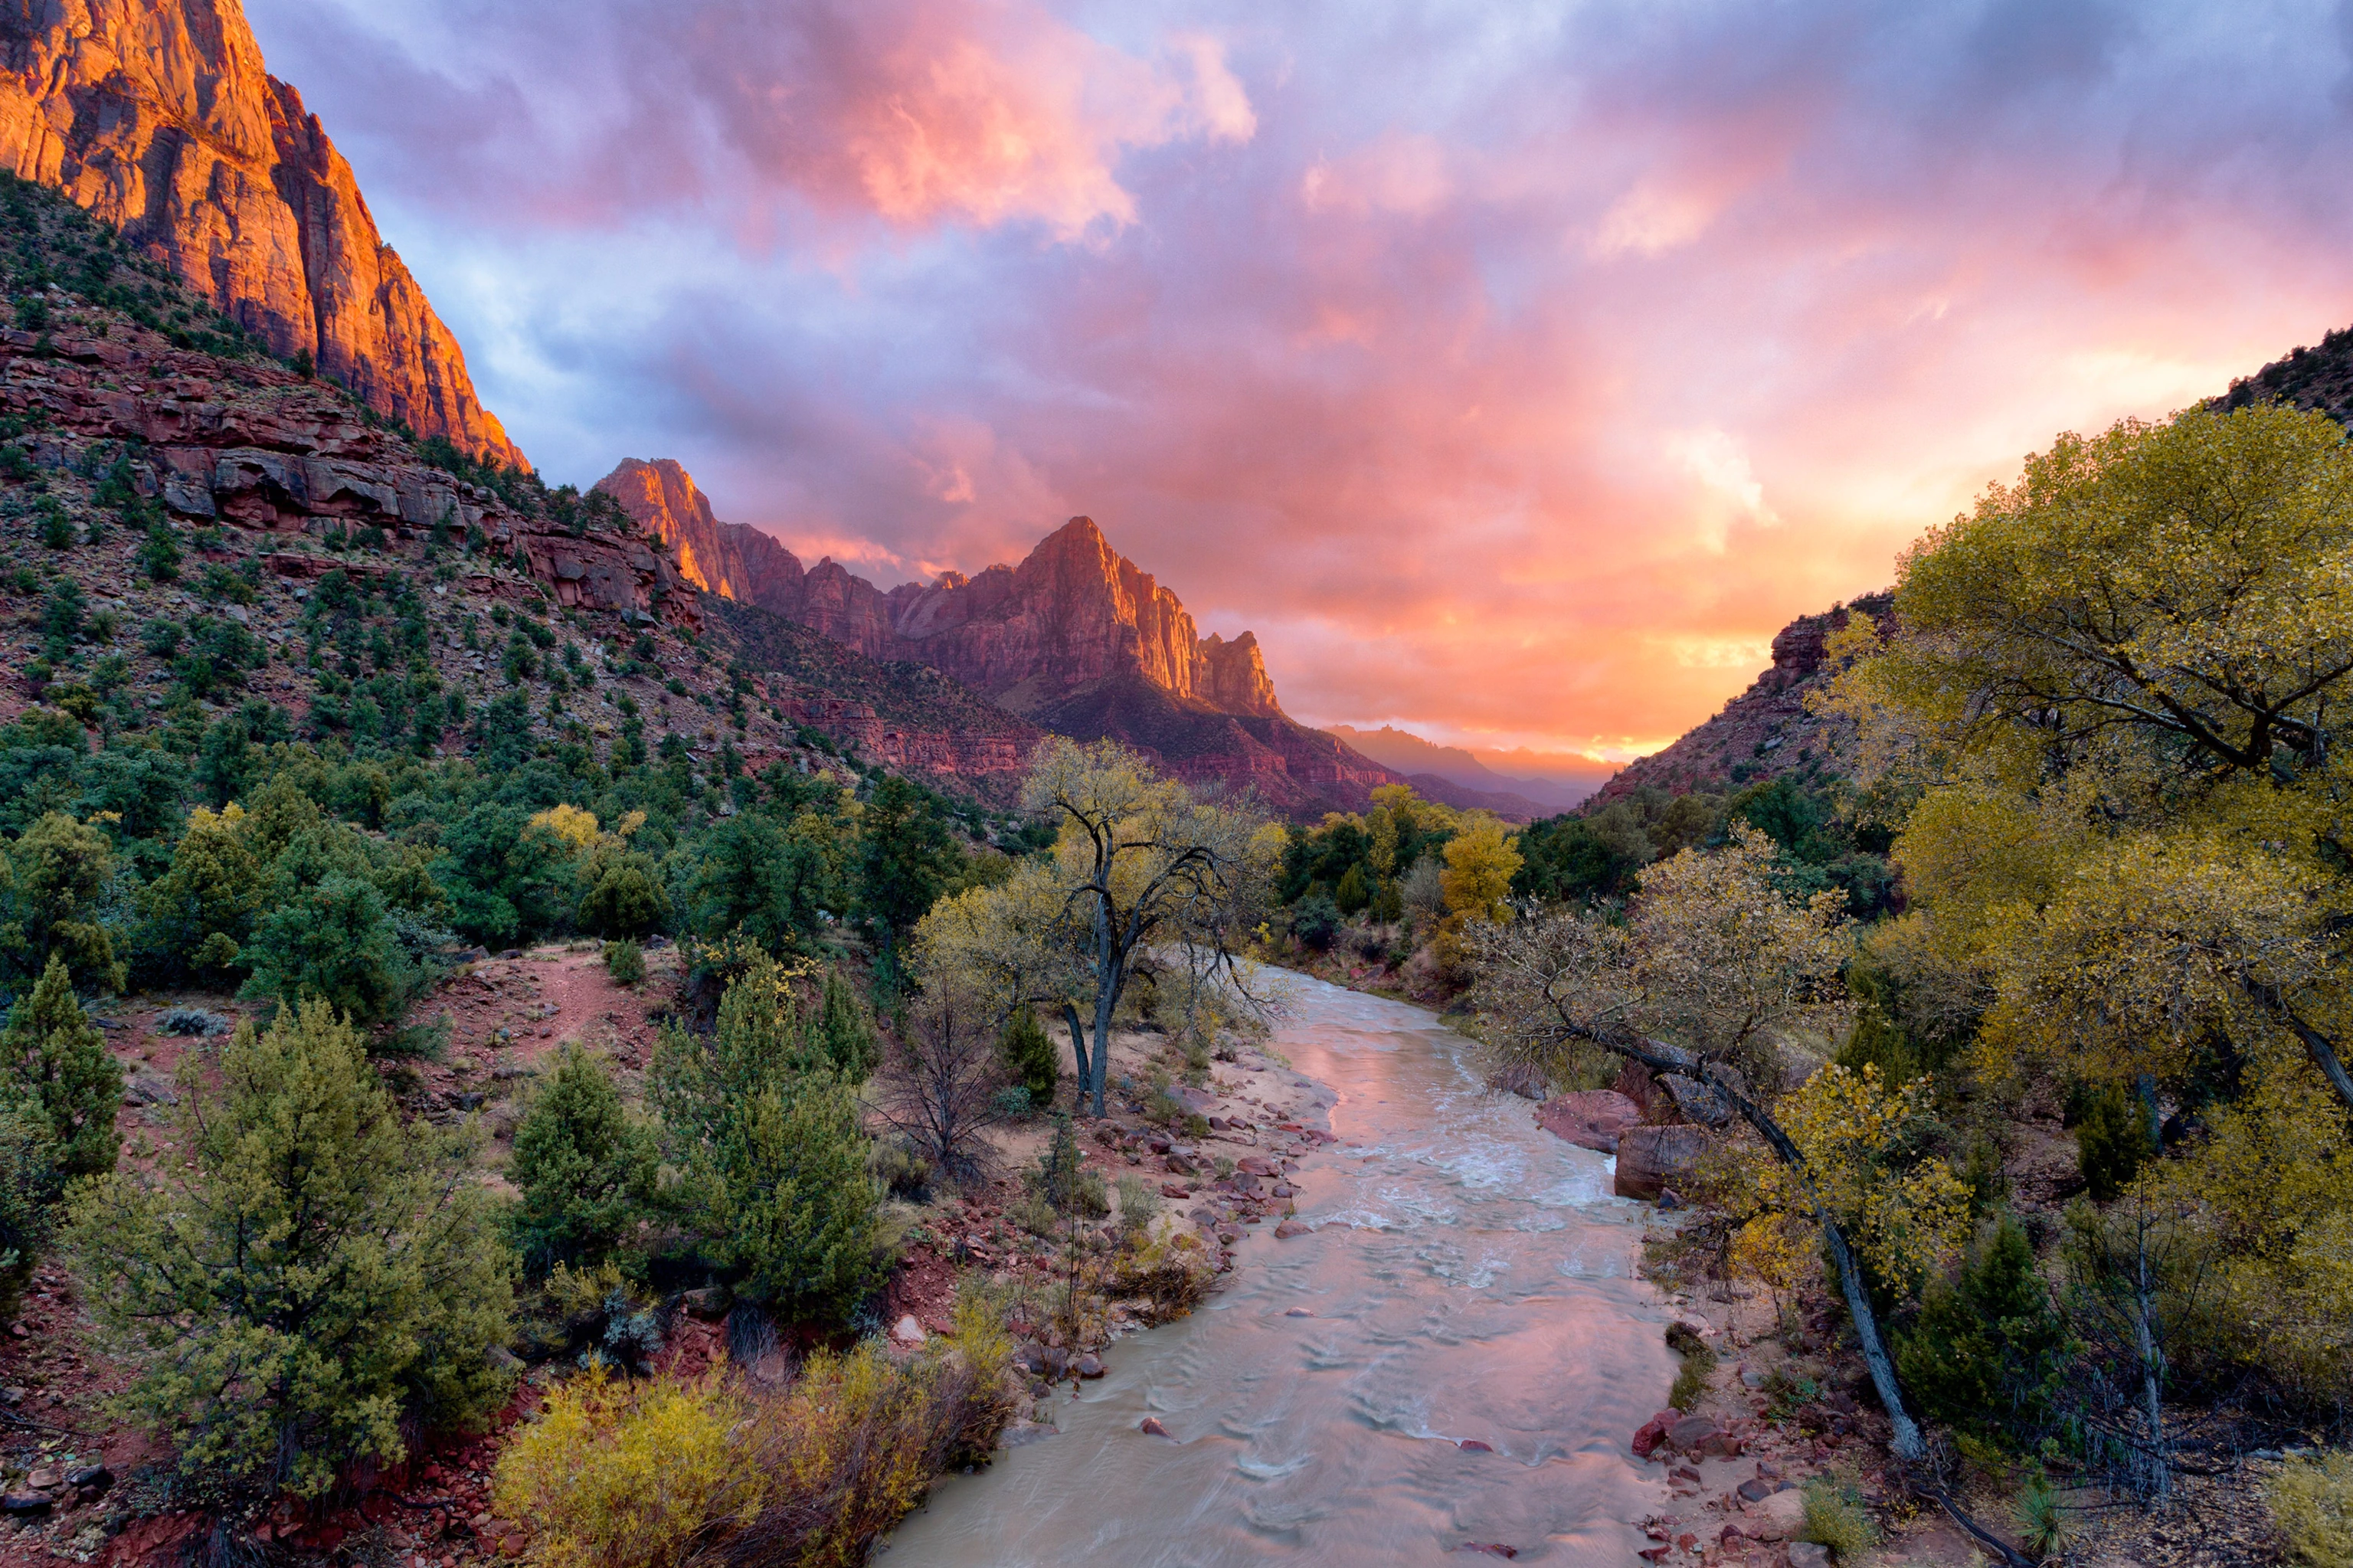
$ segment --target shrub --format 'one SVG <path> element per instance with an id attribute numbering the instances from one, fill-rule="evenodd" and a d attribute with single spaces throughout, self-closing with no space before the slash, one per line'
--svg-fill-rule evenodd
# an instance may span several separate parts
<path id="1" fill-rule="evenodd" d="M 2293 1457 L 2286 1460 L 2266 1488 L 2266 1496 L 2276 1525 L 2293 1559 L 2316 1568 L 2353 1568 L 2353 1453 L 2336 1451 L 2315 1458 Z"/>
<path id="2" fill-rule="evenodd" d="M 814 1033 L 835 1070 L 852 1082 L 863 1082 L 872 1070 L 877 1054 L 875 1028 L 838 970 L 828 970 Z"/>
<path id="3" fill-rule="evenodd" d="M 511 1304 L 510 1255 L 499 1239 L 489 1197 L 467 1168 L 468 1134 L 402 1123 L 353 1028 L 320 1001 L 281 1012 L 266 1034 L 241 1025 L 207 1075 L 193 1052 L 183 1061 L 181 1132 L 194 1169 L 164 1168 L 152 1182 L 116 1173 L 84 1187 L 73 1202 L 68 1244 L 100 1321 L 139 1367 L 124 1402 L 168 1436 L 185 1474 L 235 1489 L 322 1494 L 352 1462 L 397 1463 L 406 1452 L 405 1426 L 467 1425 L 497 1405 L 506 1386 L 486 1352 L 504 1340 Z"/>
<path id="4" fill-rule="evenodd" d="M 642 948 L 634 939 L 605 942 L 602 956 L 610 975 L 616 983 L 627 986 L 634 986 L 643 981 L 647 972 Z"/>
<path id="5" fill-rule="evenodd" d="M 1312 894 L 1301 900 L 1292 912 L 1291 924 L 1293 935 L 1305 947 L 1315 951 L 1323 951 L 1330 947 L 1341 925 L 1340 911 L 1329 895 Z"/>
<path id="6" fill-rule="evenodd" d="M 1043 1107 L 1051 1105 L 1059 1074 L 1059 1058 L 1051 1039 L 1028 1007 L 1017 1009 L 1000 1038 L 999 1046 L 1007 1074 L 1017 1086 L 1026 1090 L 1029 1107 Z"/>
<path id="7" fill-rule="evenodd" d="M 500 1461 L 495 1489 L 499 1508 L 534 1527 L 536 1560 L 557 1568 L 626 1568 L 699 1563 L 769 1563 L 807 1568 L 849 1568 L 864 1563 L 875 1540 L 906 1515 L 942 1468 L 987 1458 L 1019 1397 L 1002 1321 L 985 1300 L 970 1295 L 957 1303 L 954 1340 L 935 1340 L 922 1355 L 902 1363 L 870 1343 L 846 1353 L 817 1351 L 791 1389 L 769 1395 L 712 1379 L 629 1386 L 593 1374 L 555 1391 L 542 1418 L 519 1435 Z"/>
<path id="8" fill-rule="evenodd" d="M 2084 1092 L 2081 1119 L 2074 1129 L 2079 1148 L 2079 1165 L 2091 1198 L 2098 1203 L 2115 1202 L 2152 1153 L 2142 1102 L 2126 1087 L 2112 1086 L 2089 1089 Z"/>
<path id="9" fill-rule="evenodd" d="M 370 883 L 334 873 L 257 920 L 251 941 L 238 956 L 253 971 L 240 994 L 290 1002 L 305 997 L 320 997 L 357 1022 L 373 1023 L 397 1014 L 416 994 L 421 977 L 398 945 L 381 894 Z"/>
<path id="10" fill-rule="evenodd" d="M 1807 1483 L 1804 1491 L 1804 1522 L 1799 1537 L 1828 1547 L 1841 1563 L 1853 1563 L 1878 1543 L 1878 1532 L 1855 1489 L 1819 1478 Z"/>
<path id="11" fill-rule="evenodd" d="M 1717 1366 L 1717 1357 L 1711 1347 L 1694 1338 L 1686 1344 L 1677 1346 L 1683 1356 L 1683 1364 L 1672 1386 L 1667 1401 L 1669 1406 L 1688 1412 L 1694 1410 L 1698 1402 L 1706 1393 Z"/>
<path id="12" fill-rule="evenodd" d="M 758 1516 L 769 1478 L 744 1465 L 732 1436 L 745 1410 L 743 1398 L 712 1374 L 692 1383 L 666 1379 L 642 1384 L 609 1377 L 599 1369 L 554 1390 L 540 1418 L 516 1436 L 498 1463 L 494 1494 L 501 1511 L 537 1525 L 537 1559 L 554 1568 L 668 1568 L 682 1563 L 717 1530 L 744 1526 Z"/>
<path id="13" fill-rule="evenodd" d="M 103 1036 L 86 1018 L 61 960 L 53 953 L 34 990 L 12 1008 L 5 1035 L 0 1035 L 0 1064 L 5 1064 L 6 1097 L 46 1122 L 55 1147 L 50 1157 L 63 1175 L 88 1175 L 113 1170 L 119 1148 L 114 1124 L 121 1096 L 121 1069 L 107 1051 Z"/>
<path id="14" fill-rule="evenodd" d="M 1121 1175 L 1117 1181 L 1119 1227 L 1124 1238 L 1133 1243 L 1140 1240 L 1161 1211 L 1162 1200 L 1153 1185 L 1142 1177 L 1130 1173 Z"/>
<path id="15" fill-rule="evenodd" d="M 2063 1557 L 2074 1544 L 2075 1531 L 2057 1491 L 2046 1476 L 2037 1473 L 2031 1478 L 2018 1499 L 2017 1512 L 2023 1544 L 2039 1561 Z"/>
<path id="16" fill-rule="evenodd" d="M 564 1052 L 552 1076 L 515 1129 L 510 1179 L 521 1195 L 509 1222 L 525 1266 L 536 1274 L 559 1262 L 576 1266 L 604 1262 L 629 1238 L 654 1195 L 659 1154 L 652 1130 L 632 1123 L 602 1062 L 573 1046 Z"/>
<path id="17" fill-rule="evenodd" d="M 881 1282 L 887 1266 L 878 1224 L 881 1192 L 868 1171 L 868 1146 L 856 1090 L 823 1068 L 787 1080 L 771 1079 L 723 1108 L 715 1139 L 694 1151 L 689 1215 L 712 1261 L 740 1275 L 739 1294 L 801 1319 L 842 1322 Z"/>
<path id="18" fill-rule="evenodd" d="M 169 581 L 178 577 L 182 560 L 182 552 L 168 524 L 160 521 L 151 524 L 138 553 L 139 562 L 152 578 L 158 581 Z"/>
<path id="19" fill-rule="evenodd" d="M 658 928 L 670 914 L 670 902 L 656 881 L 641 865 L 627 862 L 606 868 L 581 899 L 575 916 L 583 929 L 604 937 L 638 938 Z"/>
<path id="20" fill-rule="evenodd" d="M 56 1164 L 56 1146 L 46 1119 L 37 1112 L 22 1106 L 0 1108 L 0 1308 L 13 1309 L 15 1298 L 49 1240 L 52 1207 L 59 1192 L 63 1178 Z"/>
<path id="21" fill-rule="evenodd" d="M 1109 1192 L 1103 1172 L 1083 1166 L 1072 1121 L 1068 1115 L 1058 1115 L 1053 1140 L 1040 1155 L 1038 1167 L 1026 1174 L 1026 1183 L 1032 1199 L 1050 1207 L 1057 1215 L 1100 1220 L 1110 1213 Z"/>
<path id="22" fill-rule="evenodd" d="M 2054 1308 L 2024 1232 L 2005 1216 L 1966 1258 L 1955 1281 L 1932 1280 L 1915 1327 L 1896 1339 L 1895 1357 L 1903 1382 L 1925 1414 L 2014 1451 L 2031 1446 L 2048 1426 L 2072 1352 L 2068 1333 Z"/>

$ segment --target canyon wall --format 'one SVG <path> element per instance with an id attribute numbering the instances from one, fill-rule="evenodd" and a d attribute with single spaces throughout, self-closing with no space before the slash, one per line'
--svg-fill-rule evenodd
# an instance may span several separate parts
<path id="1" fill-rule="evenodd" d="M 237 0 L 0 0 L 0 166 L 59 190 L 158 260 L 284 358 L 307 351 L 322 375 L 423 436 L 443 436 L 468 453 L 523 469 L 530 465 L 478 399 L 459 345 L 396 253 L 382 240 L 349 166 L 292 88 L 269 77 Z"/>
<path id="2" fill-rule="evenodd" d="M 905 584 L 886 593 L 828 558 L 807 571 L 788 550 L 757 529 L 718 521 L 707 498 L 675 460 L 628 460 L 599 483 L 640 525 L 670 546 L 685 578 L 711 592 L 772 610 L 875 659 L 900 659 L 927 664 L 1024 714 L 1107 681 L 1131 675 L 1178 700 L 1226 714 L 1269 718 L 1282 714 L 1254 635 L 1203 638 L 1177 597 L 1113 549 L 1091 519 L 1075 517 L 1039 544 L 1018 566 L 994 565 L 973 577 L 949 571 L 929 585 Z"/>

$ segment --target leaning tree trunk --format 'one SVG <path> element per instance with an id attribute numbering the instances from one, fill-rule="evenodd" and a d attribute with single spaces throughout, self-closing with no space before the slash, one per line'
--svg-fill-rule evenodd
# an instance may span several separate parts
<path id="1" fill-rule="evenodd" d="M 1911 1464 L 1926 1457 L 1926 1448 L 1922 1430 L 1905 1409 L 1891 1355 L 1881 1333 L 1865 1280 L 1849 1243 L 1833 1219 L 1817 1208 L 1813 1216 L 1821 1229 L 1839 1274 L 1841 1286 L 1875 1392 L 1892 1422 L 1891 1450 L 1898 1459 Z M 1755 1129 L 1783 1163 L 1800 1171 L 1806 1166 L 1803 1155 L 1764 1107 L 1716 1075 L 1712 1065 L 1656 1044 L 1579 1028 L 1574 1033 L 1654 1072 L 1691 1077 L 1719 1094 Z"/>

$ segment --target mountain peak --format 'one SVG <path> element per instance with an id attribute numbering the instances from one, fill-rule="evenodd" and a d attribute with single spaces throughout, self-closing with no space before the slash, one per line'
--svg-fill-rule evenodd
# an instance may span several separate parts
<path id="1" fill-rule="evenodd" d="M 57 189 L 160 261 L 281 358 L 308 355 L 321 376 L 425 437 L 442 437 L 468 453 L 526 470 L 530 464 L 479 401 L 459 346 L 396 252 L 383 241 L 348 164 L 292 88 L 265 74 L 261 52 L 239 7 L 196 0 L 79 0 L 74 4 L 0 7 L 0 37 L 11 68 L 0 76 L 0 166 Z"/>

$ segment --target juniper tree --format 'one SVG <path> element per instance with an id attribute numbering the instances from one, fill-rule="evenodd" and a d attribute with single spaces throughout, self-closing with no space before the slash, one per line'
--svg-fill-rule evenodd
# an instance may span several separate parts
<path id="1" fill-rule="evenodd" d="M 11 1011 L 5 1033 L 0 1036 L 0 1062 L 5 1062 L 7 1097 L 45 1120 L 54 1142 L 53 1161 L 63 1175 L 86 1175 L 112 1171 L 119 1151 L 114 1120 L 121 1098 L 121 1069 L 107 1051 L 103 1034 L 87 1020 L 62 959 L 52 953 L 38 982 Z"/>
<path id="2" fill-rule="evenodd" d="M 507 1336 L 512 1266 L 488 1195 L 467 1164 L 474 1130 L 403 1124 L 352 1025 L 314 999 L 281 1012 L 266 1033 L 242 1024 L 207 1075 L 195 1052 L 182 1062 L 180 1133 L 190 1169 L 169 1160 L 152 1181 L 114 1174 L 86 1186 L 73 1202 L 67 1242 L 95 1315 L 138 1369 L 124 1402 L 167 1436 L 183 1473 L 235 1489 L 318 1496 L 353 1462 L 398 1463 L 417 1427 L 464 1425 L 488 1414 L 503 1395 L 506 1381 L 486 1357 Z"/>

